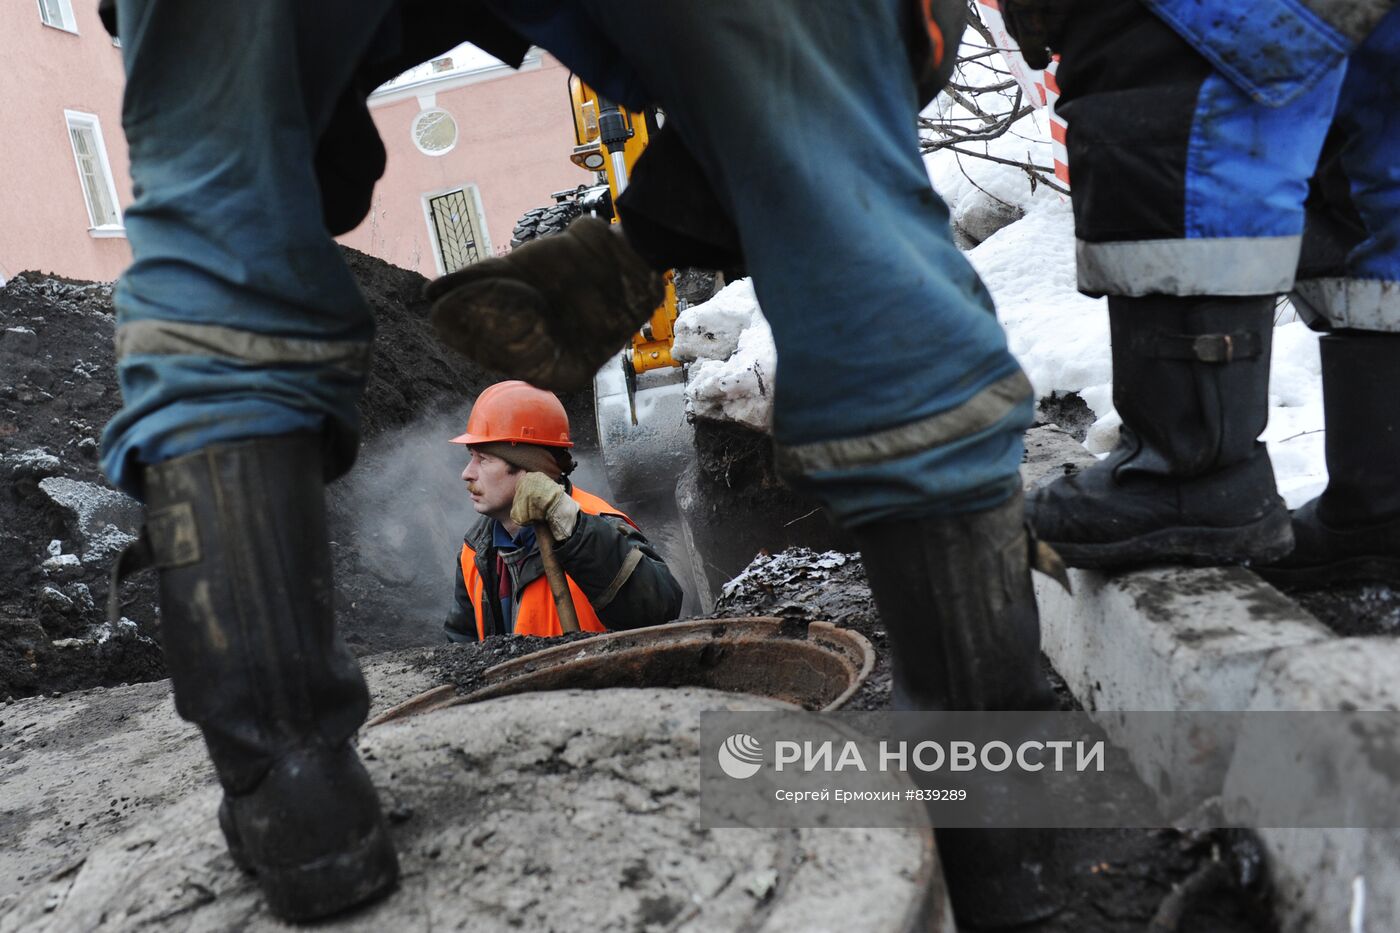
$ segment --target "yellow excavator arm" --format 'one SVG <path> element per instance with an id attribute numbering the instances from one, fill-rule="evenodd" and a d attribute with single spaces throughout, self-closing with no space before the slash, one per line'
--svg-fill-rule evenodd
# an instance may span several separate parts
<path id="1" fill-rule="evenodd" d="M 599 95 L 575 75 L 570 75 L 569 85 L 574 121 L 576 144 L 570 160 L 585 170 L 606 175 L 613 205 L 626 188 L 633 167 L 644 150 L 657 126 L 654 115 L 629 111 Z M 657 369 L 681 366 L 671 355 L 675 323 L 679 310 L 674 284 L 674 271 L 667 271 L 665 297 L 647 323 L 634 335 L 627 364 L 632 370 L 631 376 Z M 614 208 L 611 222 L 618 223 L 618 215 Z"/>

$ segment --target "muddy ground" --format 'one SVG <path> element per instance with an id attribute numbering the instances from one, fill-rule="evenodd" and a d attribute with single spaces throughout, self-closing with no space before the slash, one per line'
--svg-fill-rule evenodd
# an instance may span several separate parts
<path id="1" fill-rule="evenodd" d="M 1378 584 L 1356 584 L 1325 590 L 1300 590 L 1289 593 L 1300 605 L 1341 636 L 1400 635 L 1400 593 L 1390 586 Z"/>
<path id="2" fill-rule="evenodd" d="M 1077 392 L 1052 393 L 1040 399 L 1037 406 L 1035 426 L 1050 424 L 1056 425 L 1068 432 L 1076 441 L 1083 443 L 1089 430 L 1097 419 L 1092 410 Z"/>
<path id="3" fill-rule="evenodd" d="M 101 427 L 120 405 L 113 370 L 110 288 L 23 272 L 0 291 L 0 700 L 156 679 L 163 675 L 153 583 L 139 577 L 123 590 L 123 625 L 105 623 L 106 564 L 139 525 L 140 509 L 108 488 L 95 463 Z M 329 490 L 339 618 L 347 640 L 360 655 L 431 645 L 410 662 L 437 681 L 470 691 L 491 665 L 553 644 L 545 639 L 496 638 L 476 646 L 443 646 L 439 629 L 463 515 L 440 505 L 458 491 L 460 452 L 443 441 L 460 430 L 468 400 L 493 379 L 438 346 L 427 325 L 421 277 L 347 250 L 347 256 L 379 319 L 375 361 L 362 408 L 365 442 L 358 470 Z M 726 557 L 716 576 L 735 576 L 756 551 L 761 557 L 714 605 L 715 616 L 769 614 L 798 619 L 826 619 L 861 632 L 874 644 L 880 660 L 851 707 L 874 710 L 888 708 L 890 677 L 886 647 L 858 558 L 849 555 L 850 542 L 775 477 L 768 437 L 731 427 L 697 424 L 697 466 L 688 479 L 716 525 L 739 513 L 769 523 Z M 1072 904 L 1057 917 L 1033 929 L 1049 933 L 1142 931 L 1159 911 L 1179 910 L 1173 929 L 1225 933 L 1273 929 L 1262 900 L 1257 851 L 1248 836 L 1161 831 L 1067 833 L 1065 857 L 1073 882 Z M 1400 596 L 1374 586 L 1341 594 L 1301 595 L 1304 604 L 1344 635 L 1400 630 Z M 1081 399 L 1069 396 L 1043 401 L 1041 419 L 1066 424 L 1080 438 L 1092 419 Z M 590 397 L 566 398 L 576 438 L 585 449 L 595 444 Z M 1192 895 L 1179 903 L 1169 900 L 1177 885 Z"/>

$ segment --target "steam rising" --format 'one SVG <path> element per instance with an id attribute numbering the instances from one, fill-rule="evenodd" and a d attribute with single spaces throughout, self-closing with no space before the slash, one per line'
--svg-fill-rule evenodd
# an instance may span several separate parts
<path id="1" fill-rule="evenodd" d="M 467 462 L 466 448 L 448 442 L 462 431 L 470 400 L 445 411 L 432 411 L 405 428 L 383 433 L 362 448 L 356 466 L 346 478 L 330 488 L 337 519 L 335 533 L 342 536 L 348 529 L 358 551 L 361 568 L 384 584 L 396 618 L 384 618 L 384 628 L 404 627 L 422 631 L 422 644 L 434 644 L 442 641 L 441 624 L 453 594 L 453 568 L 466 528 L 475 515 L 460 475 Z"/>

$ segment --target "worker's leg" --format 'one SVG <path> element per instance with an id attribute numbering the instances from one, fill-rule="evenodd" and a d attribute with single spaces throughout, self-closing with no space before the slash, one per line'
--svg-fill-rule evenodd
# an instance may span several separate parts
<path id="1" fill-rule="evenodd" d="M 1256 102 L 1137 0 L 1092 0 L 1077 11 L 1061 56 L 1059 110 L 1067 119 L 1081 291 L 1108 295 L 1113 347 L 1115 404 L 1124 422 L 1119 443 L 1107 460 L 1038 491 L 1030 503 L 1034 528 L 1074 566 L 1114 567 L 1156 561 L 1223 563 L 1277 559 L 1291 548 L 1289 525 L 1265 448 L 1257 439 L 1267 421 L 1268 373 L 1274 294 L 1290 288 L 1299 253 L 1307 185 L 1336 102 L 1344 65 L 1323 72 L 1285 106 L 1274 108 Z"/>
<path id="2" fill-rule="evenodd" d="M 1009 352 L 984 285 L 951 241 L 946 207 L 927 183 L 915 130 L 916 94 L 903 44 L 901 17 L 918 5 L 889 0 L 867 5 L 835 0 L 691 0 L 590 2 L 581 4 L 634 69 L 644 96 L 663 106 L 738 229 L 747 265 L 779 350 L 774 433 L 783 470 L 856 532 L 895 660 L 895 704 L 902 709 L 1042 709 L 1051 702 L 1038 662 L 1038 623 L 1029 576 L 1017 473 L 1032 408 L 1030 385 Z M 951 889 L 960 922 L 986 925 L 1025 922 L 1055 909 L 1049 837 L 1033 833 L 981 832 L 939 837 Z"/>
<path id="3" fill-rule="evenodd" d="M 914 514 L 957 514 L 1005 502 L 1016 487 L 1022 433 L 1033 413 L 1030 386 L 1012 357 L 983 284 L 951 241 L 946 207 L 927 183 L 913 120 L 917 100 L 902 37 L 902 18 L 913 5 L 896 0 L 854 6 L 834 0 L 789 0 L 761 5 L 735 0 L 659 3 L 581 2 L 636 73 L 635 80 L 678 129 L 738 228 L 748 266 L 780 351 L 774 431 L 783 465 L 849 525 Z"/>
<path id="4" fill-rule="evenodd" d="M 296 432 L 314 432 L 326 438 L 328 478 L 342 474 L 353 461 L 357 437 L 356 403 L 364 381 L 373 327 L 371 314 L 325 225 L 314 163 L 317 141 L 331 118 L 332 110 L 391 3 L 387 0 L 358 0 L 353 15 L 339 3 L 262 3 L 197 7 L 160 0 L 123 0 L 118 11 L 128 78 L 123 113 L 136 198 L 124 218 L 134 260 L 116 287 L 118 371 L 125 405 L 103 435 L 103 465 L 114 484 L 140 495 L 139 468 L 222 441 Z"/>
<path id="5" fill-rule="evenodd" d="M 1351 58 L 1333 131 L 1315 186 L 1295 303 L 1316 325 L 1331 330 L 1321 341 L 1329 485 L 1323 494 L 1293 513 L 1296 551 L 1263 573 L 1280 583 L 1313 586 L 1360 580 L 1383 580 L 1400 586 L 1400 484 L 1395 467 L 1400 461 L 1400 273 L 1400 98 L 1392 76 L 1400 56 L 1400 11 L 1392 12 Z"/>
<path id="6" fill-rule="evenodd" d="M 125 217 L 135 260 L 117 288 L 119 373 L 125 405 L 104 436 L 104 466 L 115 484 L 147 499 L 149 556 L 159 571 L 163 639 L 179 712 L 201 728 L 225 792 L 221 822 L 236 860 L 255 871 L 272 911 L 287 919 L 323 916 L 382 893 L 394 884 L 397 867 L 372 784 L 348 741 L 367 713 L 368 696 L 358 665 L 334 632 L 322 485 L 349 467 L 355 447 L 355 403 L 364 379 L 371 316 L 324 225 L 312 160 L 317 140 L 388 2 L 354 4 L 257 2 L 191 5 L 173 0 L 121 0 L 118 17 L 128 76 L 123 110 L 137 197 Z"/>

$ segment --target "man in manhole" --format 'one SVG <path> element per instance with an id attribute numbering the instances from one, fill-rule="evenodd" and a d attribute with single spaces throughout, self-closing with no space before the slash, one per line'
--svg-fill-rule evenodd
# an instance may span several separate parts
<path id="1" fill-rule="evenodd" d="M 673 620 L 679 615 L 683 592 L 664 562 L 628 516 L 604 500 L 573 485 L 568 478 L 574 467 L 567 413 L 554 394 L 511 380 L 486 388 L 472 408 L 465 432 L 451 441 L 468 447 L 471 455 L 462 475 L 478 518 L 467 530 L 456 564 L 455 597 L 444 628 L 451 642 L 470 642 L 495 634 L 558 636 L 566 632 L 559 605 L 546 578 L 546 544 L 561 567 L 579 630 L 594 632 L 641 627 Z"/>

